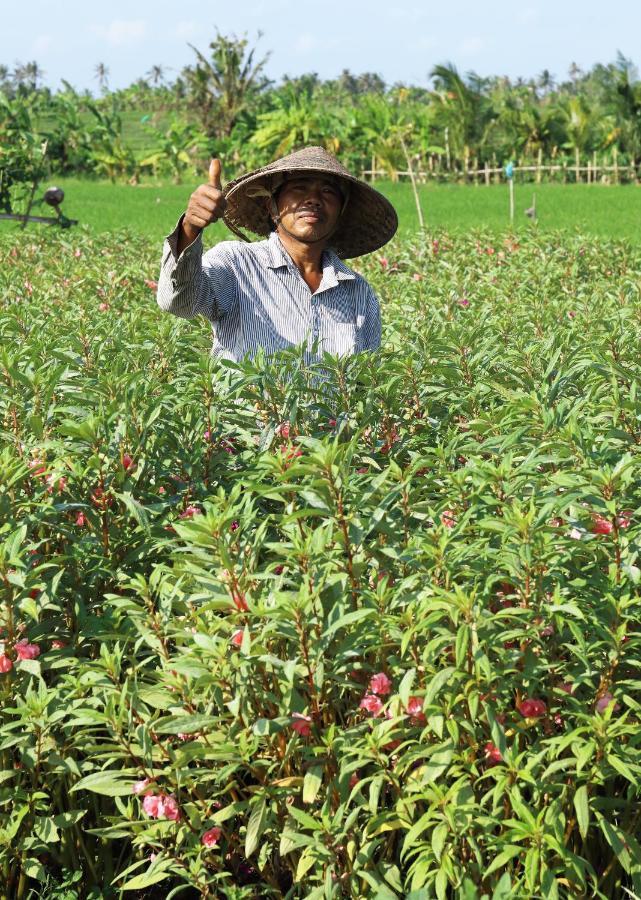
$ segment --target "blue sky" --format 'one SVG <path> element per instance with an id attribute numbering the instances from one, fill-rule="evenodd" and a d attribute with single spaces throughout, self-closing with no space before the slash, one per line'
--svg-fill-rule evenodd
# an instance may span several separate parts
<path id="1" fill-rule="evenodd" d="M 85 0 L 22 0 L 0 0 L 0 63 L 7 65 L 36 59 L 45 71 L 45 83 L 58 88 L 63 77 L 79 88 L 96 89 L 95 65 L 102 61 L 110 69 L 110 87 L 122 87 L 148 72 L 153 64 L 163 64 L 171 77 L 194 58 L 189 42 L 205 50 L 217 27 L 223 34 L 264 33 L 258 47 L 271 52 L 267 72 L 272 79 L 314 71 L 324 78 L 334 77 L 347 67 L 353 72 L 375 71 L 388 81 L 428 85 L 428 73 L 434 64 L 452 60 L 462 72 L 531 77 L 545 68 L 563 79 L 572 60 L 584 68 L 614 59 L 618 50 L 640 63 L 641 1 L 621 0 L 609 7 L 595 0 L 525 0 L 511 4 L 487 0 L 324 0 L 314 4 L 297 0 L 230 0 L 226 2 L 165 0 L 115 0 L 101 5 Z"/>

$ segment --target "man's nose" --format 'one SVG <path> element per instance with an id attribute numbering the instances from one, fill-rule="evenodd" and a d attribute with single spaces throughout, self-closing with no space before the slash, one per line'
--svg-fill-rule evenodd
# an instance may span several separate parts
<path id="1" fill-rule="evenodd" d="M 306 200 L 304 201 L 308 204 L 314 204 L 320 207 L 321 201 L 321 194 L 320 189 L 312 186 L 308 190 L 305 194 Z"/>

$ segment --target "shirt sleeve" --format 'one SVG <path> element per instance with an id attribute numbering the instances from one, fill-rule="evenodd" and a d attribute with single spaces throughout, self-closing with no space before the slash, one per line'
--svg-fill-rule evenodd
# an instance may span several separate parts
<path id="1" fill-rule="evenodd" d="M 360 350 L 376 350 L 380 348 L 381 344 L 381 324 L 380 307 L 378 299 L 376 295 L 368 284 L 368 294 L 366 300 L 365 313 L 361 331 Z"/>
<path id="2" fill-rule="evenodd" d="M 183 216 L 181 216 L 174 231 L 165 239 L 163 250 L 157 293 L 158 306 L 163 310 L 184 318 L 192 318 L 201 314 L 214 323 L 230 313 L 235 304 L 237 296 L 237 284 L 231 260 L 224 244 L 219 244 L 204 254 L 201 235 L 178 255 L 178 238 Z"/>

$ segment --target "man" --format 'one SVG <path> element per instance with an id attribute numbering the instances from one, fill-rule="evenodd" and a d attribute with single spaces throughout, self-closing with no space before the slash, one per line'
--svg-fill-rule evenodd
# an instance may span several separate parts
<path id="1" fill-rule="evenodd" d="M 213 329 L 212 354 L 235 360 L 253 356 L 260 347 L 270 354 L 290 346 L 304 344 L 306 361 L 320 360 L 324 352 L 343 355 L 379 348 L 381 326 L 378 300 L 366 280 L 349 269 L 342 260 L 374 251 L 391 239 L 398 225 L 395 209 L 378 191 L 351 175 L 334 157 L 319 147 L 309 147 L 291 154 L 229 183 L 223 191 L 220 162 L 212 159 L 208 184 L 199 185 L 174 231 L 165 241 L 157 298 L 160 308 L 186 318 L 202 314 L 211 320 Z M 223 241 L 203 255 L 201 230 L 221 218 L 243 241 Z M 249 244 L 241 228 L 267 239 Z"/>

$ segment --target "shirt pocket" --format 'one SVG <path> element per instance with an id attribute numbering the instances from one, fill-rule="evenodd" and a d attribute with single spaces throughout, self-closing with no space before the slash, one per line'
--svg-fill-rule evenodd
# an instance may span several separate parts
<path id="1" fill-rule="evenodd" d="M 351 355 L 357 351 L 357 341 L 358 331 L 357 326 L 353 323 L 344 323 L 332 322 L 328 323 L 327 336 L 324 342 L 323 349 L 332 354 L 339 356 Z"/>

